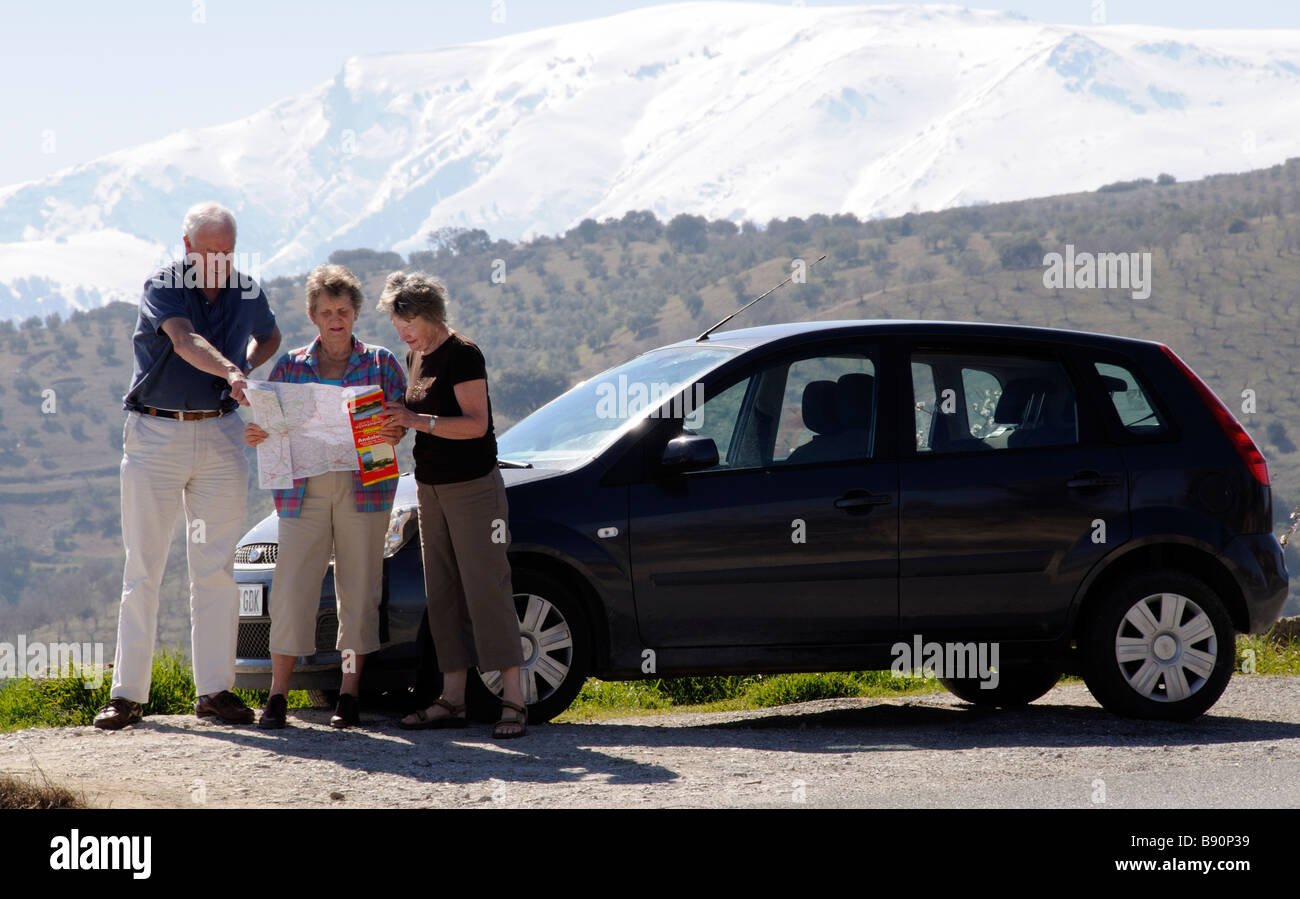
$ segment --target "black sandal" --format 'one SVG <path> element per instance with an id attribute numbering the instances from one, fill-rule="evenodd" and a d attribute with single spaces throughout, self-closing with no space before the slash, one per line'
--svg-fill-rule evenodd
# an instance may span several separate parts
<path id="1" fill-rule="evenodd" d="M 440 697 L 430 706 L 424 709 L 418 709 L 412 714 L 416 720 L 407 722 L 409 715 L 399 721 L 398 726 L 402 729 L 411 730 L 420 729 L 463 728 L 467 726 L 466 705 L 462 704 L 458 706 L 452 704 Z M 438 705 L 447 710 L 448 715 L 435 717 L 430 714 L 431 710 Z"/>
<path id="2" fill-rule="evenodd" d="M 494 727 L 492 735 L 494 739 L 510 739 L 524 736 L 527 731 L 527 711 L 525 706 L 515 704 L 507 700 L 502 700 L 503 716 Z M 520 727 L 517 732 L 503 732 L 504 727 Z M 515 714 L 510 720 L 505 717 L 505 710 L 512 710 Z"/>

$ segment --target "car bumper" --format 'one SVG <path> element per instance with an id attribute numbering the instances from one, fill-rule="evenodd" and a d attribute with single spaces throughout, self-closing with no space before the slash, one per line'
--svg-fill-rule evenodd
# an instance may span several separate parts
<path id="1" fill-rule="evenodd" d="M 317 613 L 315 639 L 316 653 L 298 659 L 293 673 L 293 688 L 298 689 L 337 689 L 340 676 L 341 654 L 336 648 L 338 622 L 333 596 L 323 597 Z M 269 644 L 271 620 L 269 616 L 251 617 L 242 615 L 238 620 L 235 687 L 242 689 L 269 690 L 272 671 Z M 235 572 L 237 584 L 262 584 L 269 603 L 274 566 L 237 566 Z"/>
<path id="2" fill-rule="evenodd" d="M 1248 620 L 1248 633 L 1261 633 L 1273 625 L 1279 616 L 1288 596 L 1289 577 L 1286 568 L 1283 550 L 1274 534 L 1239 536 L 1228 543 L 1223 551 L 1243 596 Z"/>

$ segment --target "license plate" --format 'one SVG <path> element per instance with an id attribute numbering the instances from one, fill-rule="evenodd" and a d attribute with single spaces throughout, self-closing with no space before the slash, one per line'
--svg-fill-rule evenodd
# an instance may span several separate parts
<path id="1" fill-rule="evenodd" d="M 244 617 L 264 617 L 263 594 L 263 585 L 239 585 L 239 616 Z"/>

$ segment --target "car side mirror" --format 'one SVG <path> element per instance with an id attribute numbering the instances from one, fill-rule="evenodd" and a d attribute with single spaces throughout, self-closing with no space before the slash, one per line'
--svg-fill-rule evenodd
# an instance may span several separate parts
<path id="1" fill-rule="evenodd" d="M 719 454 L 713 438 L 697 435 L 684 435 L 668 441 L 661 460 L 662 467 L 666 472 L 677 473 L 706 469 L 716 466 L 719 462 Z"/>

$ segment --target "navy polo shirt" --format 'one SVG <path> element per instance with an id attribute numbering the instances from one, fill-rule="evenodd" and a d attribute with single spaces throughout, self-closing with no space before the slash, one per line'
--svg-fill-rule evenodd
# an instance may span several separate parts
<path id="1" fill-rule="evenodd" d="M 144 406 L 173 410 L 205 410 L 232 409 L 238 404 L 229 397 L 229 386 L 225 379 L 196 369 L 177 354 L 170 338 L 160 328 L 170 318 L 187 317 L 194 329 L 234 365 L 247 369 L 247 345 L 250 335 L 262 340 L 271 337 L 276 323 L 265 294 L 255 280 L 233 271 L 217 299 L 210 303 L 203 291 L 185 279 L 188 267 L 182 260 L 160 269 L 145 282 L 133 342 L 134 370 L 130 388 L 123 399 L 125 410 L 138 410 Z"/>

